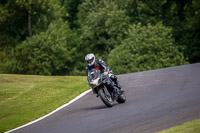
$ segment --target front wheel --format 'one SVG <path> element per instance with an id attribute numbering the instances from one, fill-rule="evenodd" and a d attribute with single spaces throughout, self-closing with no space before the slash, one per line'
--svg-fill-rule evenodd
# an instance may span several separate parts
<path id="1" fill-rule="evenodd" d="M 113 105 L 113 101 L 110 94 L 107 90 L 108 89 L 102 88 L 104 89 L 99 89 L 98 94 L 103 102 L 107 107 L 112 107 Z"/>
<path id="2" fill-rule="evenodd" d="M 119 95 L 116 101 L 119 103 L 124 103 L 126 101 L 126 97 L 124 93 L 123 93 Z"/>

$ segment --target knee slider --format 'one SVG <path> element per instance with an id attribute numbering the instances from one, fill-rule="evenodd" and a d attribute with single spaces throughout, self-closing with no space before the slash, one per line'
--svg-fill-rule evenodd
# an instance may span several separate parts
<path id="1" fill-rule="evenodd" d="M 115 75 L 111 75 L 111 77 L 110 78 L 114 80 L 117 80 L 117 77 Z"/>

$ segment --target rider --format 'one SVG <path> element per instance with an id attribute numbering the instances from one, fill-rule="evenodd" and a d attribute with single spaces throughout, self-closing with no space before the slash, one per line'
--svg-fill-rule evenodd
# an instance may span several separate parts
<path id="1" fill-rule="evenodd" d="M 118 79 L 110 70 L 109 72 L 109 68 L 103 60 L 99 59 L 95 59 L 95 57 L 93 53 L 89 53 L 91 54 L 87 54 L 85 57 L 85 61 L 86 59 L 87 64 L 86 68 L 87 76 L 89 76 L 89 73 L 91 69 L 96 69 L 101 71 L 101 73 L 105 73 L 103 74 L 109 76 L 112 81 L 114 81 L 114 84 L 115 82 L 117 88 L 118 88 L 120 92 L 124 92 L 123 88 L 121 86 L 118 81 Z M 115 86 L 112 87 L 115 88 Z"/>

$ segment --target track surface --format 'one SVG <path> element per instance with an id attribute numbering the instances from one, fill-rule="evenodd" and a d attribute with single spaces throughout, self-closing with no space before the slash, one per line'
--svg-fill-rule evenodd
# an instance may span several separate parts
<path id="1" fill-rule="evenodd" d="M 123 87 L 125 88 L 127 99 L 126 103 L 122 104 L 117 103 L 111 108 L 105 107 L 100 98 L 96 98 L 94 94 L 91 92 L 69 106 L 42 120 L 36 123 L 15 131 L 13 133 L 107 133 L 148 133 L 155 132 L 185 123 L 185 122 L 200 118 L 200 63 L 195 64 L 168 68 L 155 70 L 121 75 L 118 76 Z"/>

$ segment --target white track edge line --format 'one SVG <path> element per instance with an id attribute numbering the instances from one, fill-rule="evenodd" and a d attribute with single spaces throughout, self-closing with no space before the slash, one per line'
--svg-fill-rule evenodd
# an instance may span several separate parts
<path id="1" fill-rule="evenodd" d="M 16 128 L 8 131 L 4 133 L 9 133 L 17 130 L 30 125 L 35 123 L 53 114 L 58 111 L 71 104 L 79 99 L 84 96 L 92 90 L 90 89 L 82 93 L 78 96 L 73 99 L 67 103 L 59 107 L 55 110 L 46 115 L 39 118 L 26 124 Z"/>

